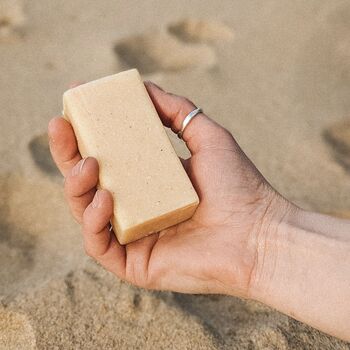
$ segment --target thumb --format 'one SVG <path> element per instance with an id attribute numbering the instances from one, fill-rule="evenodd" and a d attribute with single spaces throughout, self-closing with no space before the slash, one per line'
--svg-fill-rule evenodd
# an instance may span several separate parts
<path id="1" fill-rule="evenodd" d="M 186 143 L 192 155 L 197 153 L 201 150 L 211 148 L 222 148 L 232 144 L 233 139 L 231 134 L 225 129 L 219 125 L 203 113 L 200 113 L 192 119 L 185 129 L 183 135 L 183 139 Z M 164 125 L 171 128 L 176 133 L 180 131 L 184 120 L 188 114 L 196 108 L 196 107 L 191 101 L 186 98 L 166 92 L 152 82 L 145 82 L 145 86 L 160 117 Z"/>

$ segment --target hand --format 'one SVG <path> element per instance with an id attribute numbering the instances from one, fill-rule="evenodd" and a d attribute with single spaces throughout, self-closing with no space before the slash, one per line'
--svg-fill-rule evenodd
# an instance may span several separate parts
<path id="1" fill-rule="evenodd" d="M 113 200 L 108 190 L 96 190 L 99 169 L 97 160 L 92 158 L 81 159 L 72 127 L 66 120 L 60 117 L 52 119 L 49 126 L 50 149 L 57 166 L 65 177 L 65 193 L 72 213 L 78 222 L 82 224 L 85 252 L 95 259 L 103 266 L 120 278 L 141 287 L 190 293 L 220 293 L 249 297 L 251 286 L 257 270 L 257 257 L 263 255 L 265 231 L 278 223 L 288 205 L 270 186 L 242 151 L 229 132 L 202 113 L 193 119 L 186 129 L 183 136 L 192 156 L 182 162 L 200 198 L 200 204 L 192 219 L 124 246 L 119 244 L 113 232 L 109 232 L 107 227 L 113 211 Z M 180 129 L 184 117 L 195 108 L 193 103 L 182 97 L 167 93 L 152 83 L 145 83 L 146 87 L 164 125 L 176 132 Z"/>

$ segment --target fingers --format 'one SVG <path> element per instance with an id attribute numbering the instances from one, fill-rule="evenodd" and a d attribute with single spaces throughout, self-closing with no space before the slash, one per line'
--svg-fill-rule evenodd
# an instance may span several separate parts
<path id="1" fill-rule="evenodd" d="M 158 234 L 154 234 L 124 246 L 120 245 L 115 236 L 114 232 L 109 230 L 109 225 L 111 217 L 113 213 L 113 200 L 111 194 L 105 190 L 97 190 L 92 202 L 87 207 L 83 215 L 83 229 L 84 245 L 86 253 L 97 261 L 104 267 L 122 279 L 139 286 L 150 287 L 150 283 L 148 273 L 148 267 L 151 256 L 152 250 L 158 239 Z"/>
<path id="2" fill-rule="evenodd" d="M 224 147 L 231 143 L 233 139 L 229 132 L 209 118 L 204 113 L 200 113 L 190 121 L 183 134 L 183 138 L 192 154 L 196 153 L 203 149 L 215 147 Z M 150 96 L 164 125 L 171 128 L 176 133 L 181 129 L 183 120 L 190 112 L 196 108 L 194 104 L 186 98 L 168 93 L 163 90 L 156 85 L 150 82 L 146 82 L 145 85 Z"/>
<path id="3" fill-rule="evenodd" d="M 86 253 L 97 261 L 108 270 L 114 273 L 123 280 L 125 276 L 125 248 L 119 244 L 113 232 L 109 230 L 108 226 L 113 212 L 113 200 L 111 194 L 105 190 L 97 190 L 93 200 L 86 209 L 83 215 L 83 229 L 84 245 Z"/>
<path id="4" fill-rule="evenodd" d="M 92 200 L 94 195 L 96 186 L 98 182 L 98 164 L 96 160 L 92 158 L 82 159 L 78 149 L 77 143 L 73 129 L 70 123 L 61 117 L 56 117 L 51 120 L 49 124 L 48 131 L 50 142 L 50 149 L 54 160 L 61 172 L 65 177 L 65 194 L 74 218 L 80 223 L 82 222 L 82 216 L 84 211 Z"/>
<path id="5" fill-rule="evenodd" d="M 65 188 L 66 194 L 70 197 L 78 197 L 84 194 L 96 186 L 98 182 L 99 168 L 96 158 L 89 157 L 80 160 L 72 169 L 70 173 L 66 175 Z"/>
<path id="6" fill-rule="evenodd" d="M 66 176 L 65 185 L 65 194 L 72 213 L 76 220 L 80 223 L 82 222 L 82 217 L 85 209 L 91 202 L 94 196 L 99 176 L 99 169 L 98 162 L 93 158 L 89 157 L 80 160 Z"/>
<path id="7" fill-rule="evenodd" d="M 51 120 L 48 127 L 48 132 L 50 143 L 50 150 L 53 158 L 57 166 L 63 175 L 64 177 L 81 158 L 78 149 L 77 143 L 74 132 L 70 123 L 61 117 L 56 117 Z"/>

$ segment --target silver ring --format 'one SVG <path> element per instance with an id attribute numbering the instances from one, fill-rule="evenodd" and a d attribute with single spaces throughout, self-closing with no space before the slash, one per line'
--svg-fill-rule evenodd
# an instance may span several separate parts
<path id="1" fill-rule="evenodd" d="M 196 108 L 187 115 L 183 121 L 181 130 L 177 133 L 178 137 L 181 139 L 183 138 L 183 134 L 185 129 L 192 119 L 200 113 L 202 113 L 202 109 L 200 108 Z"/>

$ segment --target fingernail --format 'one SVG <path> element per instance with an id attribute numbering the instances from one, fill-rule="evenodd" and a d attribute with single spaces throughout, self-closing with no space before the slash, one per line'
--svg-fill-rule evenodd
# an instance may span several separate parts
<path id="1" fill-rule="evenodd" d="M 93 199 L 92 204 L 91 204 L 93 208 L 99 208 L 100 206 L 100 197 L 99 199 L 100 195 L 99 196 L 100 191 L 98 190 L 97 190 Z"/>
<path id="2" fill-rule="evenodd" d="M 73 175 L 71 176 L 76 176 L 81 173 L 82 170 L 85 162 L 87 158 L 83 158 L 85 159 L 81 159 L 73 168 L 71 174 Z"/>

